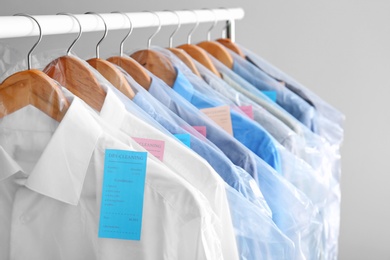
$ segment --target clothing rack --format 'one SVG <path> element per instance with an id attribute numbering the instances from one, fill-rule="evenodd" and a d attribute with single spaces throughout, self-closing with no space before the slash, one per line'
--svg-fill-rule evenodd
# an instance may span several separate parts
<path id="1" fill-rule="evenodd" d="M 221 8 L 217 9 L 186 10 L 178 11 L 170 11 L 148 12 L 150 11 L 141 12 L 125 13 L 131 20 L 134 29 L 139 28 L 151 27 L 159 25 L 159 19 L 162 26 L 173 25 L 177 25 L 179 20 L 177 16 L 179 16 L 181 25 L 186 24 L 192 24 L 197 22 L 202 23 L 220 21 L 226 21 L 226 27 L 227 37 L 234 41 L 235 37 L 235 20 L 241 20 L 244 16 L 244 10 L 241 8 Z M 0 16 L 0 38 L 11 38 L 31 36 L 39 36 L 39 29 L 36 23 L 31 18 L 20 16 Z M 39 22 L 42 29 L 42 35 L 50 35 L 76 33 L 80 30 L 74 18 L 64 15 L 38 15 L 33 17 Z M 102 20 L 95 15 L 87 14 L 77 14 L 76 16 L 80 22 L 83 32 L 104 31 L 104 24 Z M 129 29 L 129 22 L 123 14 L 115 13 L 105 13 L 101 15 L 107 25 L 107 30 Z"/>

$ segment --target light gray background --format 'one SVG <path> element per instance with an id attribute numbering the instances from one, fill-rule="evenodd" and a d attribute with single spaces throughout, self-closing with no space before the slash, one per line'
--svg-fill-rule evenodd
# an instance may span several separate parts
<path id="1" fill-rule="evenodd" d="M 389 185 L 390 173 L 388 169 L 390 142 L 389 136 L 390 120 L 389 84 L 390 66 L 390 1 L 378 0 L 283 1 L 279 0 L 267 1 L 248 0 L 244 1 L 213 1 L 199 0 L 195 1 L 153 0 L 132 1 L 116 0 L 103 1 L 83 0 L 54 1 L 50 0 L 29 1 L 25 0 L 0 0 L 0 15 L 11 15 L 15 13 L 25 12 L 31 14 L 54 14 L 58 12 L 84 13 L 88 11 L 109 12 L 118 10 L 128 12 L 150 10 L 214 8 L 221 7 L 244 7 L 246 14 L 244 20 L 237 22 L 237 41 L 263 56 L 285 71 L 294 76 L 348 116 L 345 126 L 345 140 L 342 151 L 342 210 L 339 260 L 390 259 L 390 209 L 389 205 L 390 191 Z M 94 56 L 94 44 L 101 34 L 97 33 L 85 34 L 75 49 L 76 53 L 85 58 Z M 38 51 L 50 48 L 64 48 L 71 42 L 73 35 L 45 37 Z M 149 29 L 137 29 L 126 44 L 127 50 L 145 46 L 147 37 L 153 30 Z M 110 32 L 107 40 L 102 45 L 102 56 L 116 53 L 117 43 L 124 32 Z M 26 52 L 35 39 L 1 40 L 11 44 L 22 53 Z M 162 32 L 156 37 L 155 44 L 166 46 L 172 28 L 163 28 Z M 175 41 L 176 45 L 184 43 L 186 34 L 190 27 L 183 27 Z M 204 39 L 206 26 L 202 26 L 193 37 L 194 42 Z M 219 30 L 215 30 L 213 37 L 219 36 Z"/>

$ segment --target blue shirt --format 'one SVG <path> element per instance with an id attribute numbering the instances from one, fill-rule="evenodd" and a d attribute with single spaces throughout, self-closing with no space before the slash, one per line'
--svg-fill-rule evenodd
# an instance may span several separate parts
<path id="1" fill-rule="evenodd" d="M 306 195 L 299 191 L 282 177 L 271 167 L 252 152 L 227 133 L 177 93 L 164 83 L 158 87 L 154 86 L 149 87 L 149 92 L 172 111 L 181 117 L 191 125 L 202 125 L 207 127 L 207 138 L 220 148 L 228 157 L 235 164 L 243 167 L 253 176 L 260 188 L 272 212 L 272 218 L 274 222 L 282 232 L 294 242 L 296 249 L 296 256 L 299 260 L 304 254 L 309 260 L 318 250 L 317 244 L 314 243 L 321 234 L 318 228 L 319 219 L 318 212 Z"/>
<path id="2" fill-rule="evenodd" d="M 265 161 L 271 166 L 279 172 L 281 172 L 281 166 L 280 157 L 273 140 L 269 133 L 257 123 L 231 109 L 230 112 L 232 123 L 234 137 Z M 221 106 L 227 104 L 210 96 L 207 96 L 195 89 L 188 79 L 182 74 L 180 70 L 177 70 L 177 77 L 172 88 L 193 105 L 199 109 Z M 210 87 L 207 91 L 214 92 Z M 210 93 L 216 95 L 218 93 Z"/>
<path id="3" fill-rule="evenodd" d="M 232 54 L 234 61 L 232 70 L 260 90 L 271 90 L 277 92 L 277 97 L 276 102 L 287 111 L 306 126 L 313 131 L 316 131 L 315 116 L 315 109 L 300 97 L 287 88 L 283 86 L 278 82 L 274 79 L 269 76 L 251 63 L 241 57 L 237 55 Z"/>

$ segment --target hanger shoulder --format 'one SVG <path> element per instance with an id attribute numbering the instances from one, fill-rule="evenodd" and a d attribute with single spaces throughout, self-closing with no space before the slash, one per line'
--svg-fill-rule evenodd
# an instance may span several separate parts
<path id="1" fill-rule="evenodd" d="M 230 69 L 233 68 L 233 59 L 230 53 L 220 44 L 216 42 L 209 41 L 206 41 L 199 43 L 196 45 L 202 48 L 212 55 Z"/>
<path id="2" fill-rule="evenodd" d="M 132 54 L 131 57 L 148 70 L 161 79 L 170 86 L 174 86 L 173 85 L 176 79 L 177 73 L 175 69 L 170 60 L 161 54 L 156 51 L 152 50 L 141 50 Z"/>
<path id="3" fill-rule="evenodd" d="M 144 88 L 147 90 L 149 89 L 151 82 L 151 78 L 148 74 L 144 67 L 141 66 L 138 62 L 133 59 L 129 57 L 114 56 L 107 59 L 110 62 L 117 65 L 126 71 L 130 76 L 134 78 L 134 80 Z"/>
<path id="4" fill-rule="evenodd" d="M 186 66 L 190 68 L 193 73 L 198 76 L 201 77 L 201 76 L 193 61 L 189 55 L 183 49 L 173 48 L 169 48 L 169 50 L 179 58 Z"/>
<path id="5" fill-rule="evenodd" d="M 68 89 L 74 94 L 86 102 L 90 106 L 96 110 L 100 111 L 103 105 L 105 98 L 106 93 L 104 89 L 103 89 L 93 73 L 85 64 L 76 58 L 72 56 L 63 56 L 58 58 L 47 65 L 44 71 L 47 75 L 56 80 L 62 85 Z"/>
<path id="6" fill-rule="evenodd" d="M 198 46 L 190 44 L 185 44 L 177 47 L 187 52 L 190 56 L 199 62 L 207 68 L 212 72 L 219 77 L 220 77 L 220 75 L 218 71 L 215 67 L 211 60 L 207 55 L 206 51 L 201 48 Z"/>
<path id="7" fill-rule="evenodd" d="M 243 52 L 241 50 L 235 43 L 230 40 L 232 39 L 224 38 L 223 38 L 215 40 L 227 48 L 231 50 L 239 55 L 244 58 L 245 58 L 245 56 Z"/>
<path id="8" fill-rule="evenodd" d="M 0 118 L 12 113 L 28 105 L 32 105 L 39 109 L 55 120 L 61 121 L 69 107 L 69 104 L 58 85 L 52 79 L 42 72 L 38 70 L 28 70 L 26 71 L 18 72 L 5 79 L 3 83 L 0 84 L 0 103 L 3 108 L 0 112 Z"/>
<path id="9" fill-rule="evenodd" d="M 129 84 L 121 71 L 114 65 L 108 61 L 102 59 L 96 58 L 86 61 L 93 67 L 115 87 L 123 93 L 129 98 L 132 99 L 134 98 L 135 94 L 133 90 Z"/>

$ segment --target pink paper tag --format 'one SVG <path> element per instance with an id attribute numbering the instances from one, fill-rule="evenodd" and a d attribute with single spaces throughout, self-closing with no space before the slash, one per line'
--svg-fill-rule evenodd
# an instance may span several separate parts
<path id="1" fill-rule="evenodd" d="M 246 106 L 239 106 L 239 107 L 249 118 L 254 119 L 253 109 L 254 108 L 250 105 Z"/>
<path id="2" fill-rule="evenodd" d="M 194 126 L 192 127 L 196 130 L 205 137 L 206 137 L 207 132 L 206 127 L 207 126 Z"/>
<path id="3" fill-rule="evenodd" d="M 143 138 L 137 138 L 133 137 L 134 142 L 135 141 L 153 155 L 161 161 L 163 161 L 164 154 L 165 148 L 164 150 L 165 144 L 165 142 L 160 140 L 149 139 Z"/>

